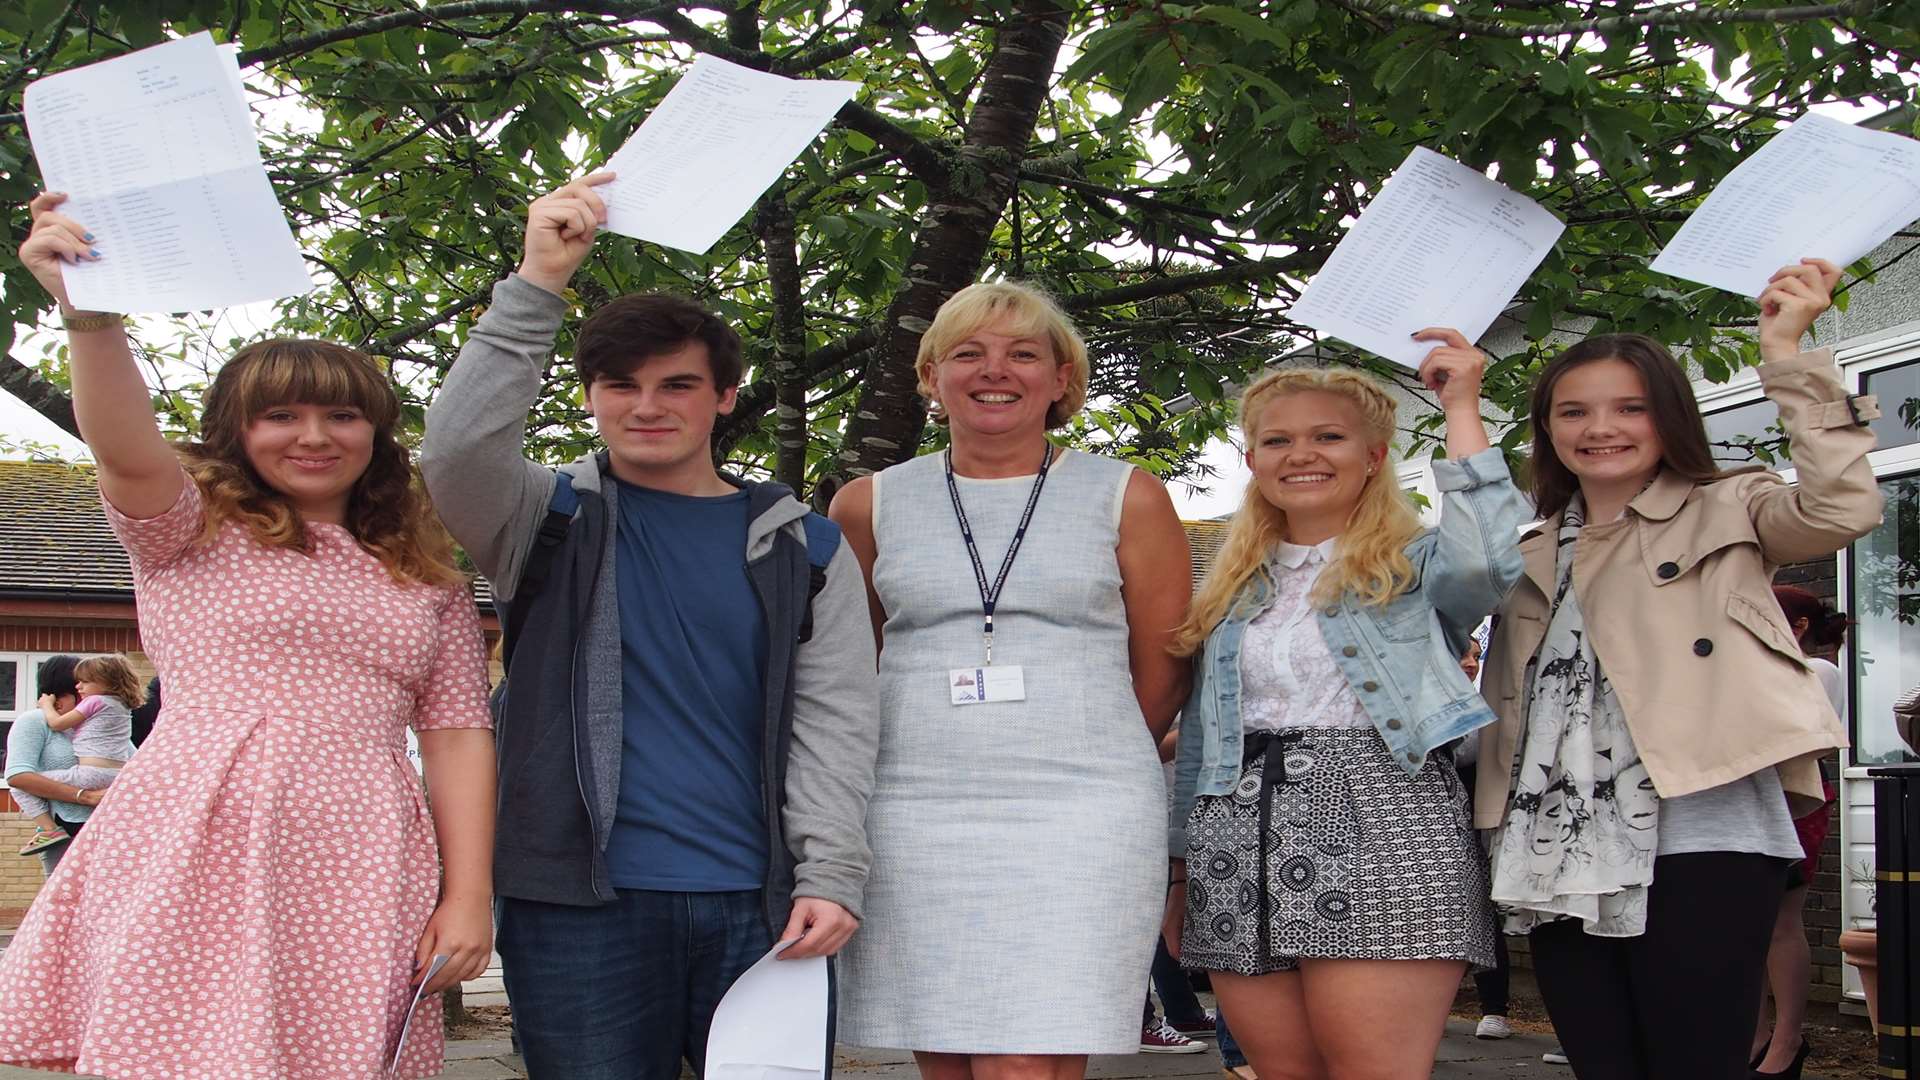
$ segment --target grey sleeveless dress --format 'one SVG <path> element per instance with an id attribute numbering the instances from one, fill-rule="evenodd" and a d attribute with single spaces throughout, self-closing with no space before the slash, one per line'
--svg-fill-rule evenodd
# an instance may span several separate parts
<path id="1" fill-rule="evenodd" d="M 947 671 L 983 661 L 980 595 L 947 491 L 941 455 L 925 455 L 874 476 L 875 587 L 888 615 L 880 664 L 882 734 L 867 827 L 874 857 L 861 928 L 840 956 L 839 1042 L 857 1045 L 958 1053 L 1135 1053 L 1167 874 L 1162 768 L 1132 690 L 1117 551 L 1121 503 L 1132 465 L 1069 451 L 1054 464 L 995 613 L 995 665 L 1023 665 L 1026 700 L 954 707 L 947 686 Z M 1031 478 L 957 479 L 989 582 L 995 577 L 1033 485 Z"/>

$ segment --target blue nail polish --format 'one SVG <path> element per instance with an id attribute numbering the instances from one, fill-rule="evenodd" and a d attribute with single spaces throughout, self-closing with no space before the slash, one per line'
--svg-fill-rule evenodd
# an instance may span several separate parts
<path id="1" fill-rule="evenodd" d="M 92 257 L 97 258 L 101 255 L 100 254 L 97 249 L 91 249 L 90 247 L 89 253 Z"/>
<path id="2" fill-rule="evenodd" d="M 90 243 L 96 238 L 90 232 L 83 234 L 83 240 Z"/>

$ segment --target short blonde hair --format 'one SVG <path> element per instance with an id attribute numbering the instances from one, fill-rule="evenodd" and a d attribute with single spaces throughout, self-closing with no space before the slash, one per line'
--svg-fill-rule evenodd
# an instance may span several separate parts
<path id="1" fill-rule="evenodd" d="M 1045 338 L 1051 344 L 1057 364 L 1068 365 L 1072 374 L 1064 396 L 1050 406 L 1047 416 L 1048 429 L 1064 426 L 1085 404 L 1090 373 L 1086 345 L 1069 317 L 1046 291 L 1029 284 L 1016 282 L 977 283 L 957 292 L 941 306 L 928 330 L 922 336 L 916 361 L 917 390 L 930 403 L 934 396 L 934 370 L 946 353 L 973 333 L 991 326 L 1018 337 Z M 943 416 L 936 415 L 937 422 L 946 423 Z"/>

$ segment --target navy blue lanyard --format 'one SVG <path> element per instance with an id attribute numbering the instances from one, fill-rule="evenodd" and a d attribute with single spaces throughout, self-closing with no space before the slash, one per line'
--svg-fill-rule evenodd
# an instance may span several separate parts
<path id="1" fill-rule="evenodd" d="M 944 453 L 945 476 L 956 518 L 975 573 L 984 613 L 984 635 L 986 665 L 992 664 L 993 616 L 1000 595 L 1033 516 L 1053 457 L 1053 446 L 1048 443 L 1024 511 L 993 583 L 989 584 L 961 498 L 953 470 L 951 446 Z"/>

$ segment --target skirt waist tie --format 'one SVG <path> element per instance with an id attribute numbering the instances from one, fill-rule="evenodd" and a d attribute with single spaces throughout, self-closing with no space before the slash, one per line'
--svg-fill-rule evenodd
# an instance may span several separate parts
<path id="1" fill-rule="evenodd" d="M 1305 733 L 1297 728 L 1282 731 L 1262 730 L 1246 733 L 1243 742 L 1242 770 L 1259 760 L 1261 770 L 1261 781 L 1258 799 L 1257 867 L 1259 928 L 1258 933 L 1260 961 L 1263 967 L 1272 965 L 1272 951 L 1270 907 L 1271 882 L 1267 866 L 1273 791 L 1274 785 L 1287 781 L 1285 756 L 1287 748 L 1303 741 Z"/>

